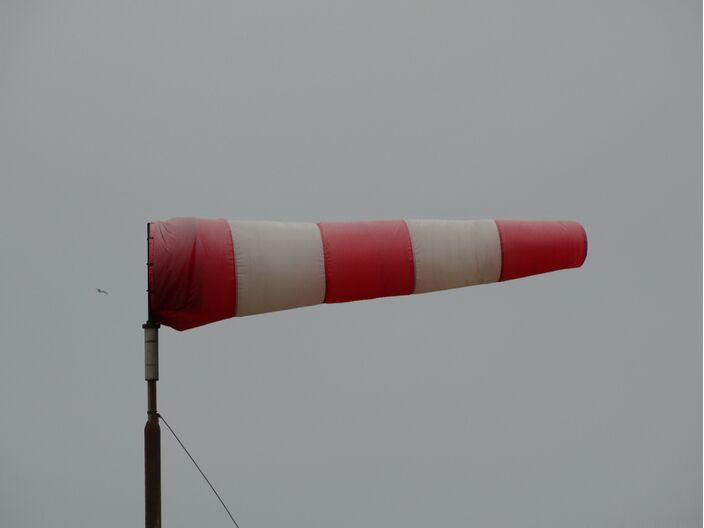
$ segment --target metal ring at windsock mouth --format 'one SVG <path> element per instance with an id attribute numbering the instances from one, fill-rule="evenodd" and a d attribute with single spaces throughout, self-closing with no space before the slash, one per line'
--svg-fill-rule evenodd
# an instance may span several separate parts
<path id="1" fill-rule="evenodd" d="M 153 244 L 154 238 L 152 234 L 152 222 L 147 222 L 147 263 L 147 281 L 148 309 L 148 321 L 152 321 L 152 293 L 154 280 L 153 279 L 154 272 L 153 253 Z"/>

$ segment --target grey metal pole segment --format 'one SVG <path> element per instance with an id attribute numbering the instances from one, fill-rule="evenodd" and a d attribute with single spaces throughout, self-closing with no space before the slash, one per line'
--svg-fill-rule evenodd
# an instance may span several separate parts
<path id="1" fill-rule="evenodd" d="M 161 528 L 161 473 L 160 428 L 157 407 L 157 382 L 159 378 L 158 333 L 159 324 L 149 321 L 143 325 L 144 333 L 145 355 L 145 376 L 148 392 L 147 420 L 144 431 L 145 449 L 145 528 Z"/>

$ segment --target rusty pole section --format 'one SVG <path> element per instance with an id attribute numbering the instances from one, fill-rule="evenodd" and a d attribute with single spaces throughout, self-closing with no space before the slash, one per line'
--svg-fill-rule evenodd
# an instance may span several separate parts
<path id="1" fill-rule="evenodd" d="M 143 327 L 144 331 L 145 357 L 145 377 L 148 393 L 147 420 L 144 431 L 145 449 L 145 528 L 161 528 L 161 463 L 160 440 L 160 428 L 157 407 L 157 382 L 159 378 L 158 333 L 159 324 L 148 321 Z"/>

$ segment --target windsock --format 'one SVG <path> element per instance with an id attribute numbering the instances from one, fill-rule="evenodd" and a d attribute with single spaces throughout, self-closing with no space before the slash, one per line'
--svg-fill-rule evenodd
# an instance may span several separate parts
<path id="1" fill-rule="evenodd" d="M 353 222 L 313 222 L 230 221 L 221 219 L 175 218 L 148 224 L 148 284 L 150 321 L 185 330 L 235 316 L 243 316 L 326 303 L 335 303 L 434 291 L 509 280 L 583 265 L 587 253 L 587 236 L 581 225 L 570 221 L 478 220 L 392 220 Z"/>

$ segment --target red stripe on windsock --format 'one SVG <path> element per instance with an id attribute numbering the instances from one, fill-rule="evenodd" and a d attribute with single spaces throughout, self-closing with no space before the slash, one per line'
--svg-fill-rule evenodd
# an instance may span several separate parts
<path id="1" fill-rule="evenodd" d="M 235 316 L 236 291 L 235 264 L 232 236 L 229 224 L 226 220 L 213 220 L 189 218 L 176 218 L 162 222 L 155 222 L 150 225 L 149 261 L 150 265 L 149 286 L 150 318 L 155 322 L 167 325 L 178 330 L 183 330 Z"/>
<path id="2" fill-rule="evenodd" d="M 402 219 L 389 221 L 345 222 L 323 222 L 318 224 L 321 232 L 325 264 L 326 282 L 325 303 L 332 303 L 368 299 L 385 296 L 407 295 L 413 292 L 415 279 L 413 253 L 408 227 Z"/>
<path id="3" fill-rule="evenodd" d="M 496 220 L 502 250 L 502 269 L 499 281 L 504 281 L 562 269 L 580 267 L 585 260 L 587 252 L 587 238 L 585 230 L 579 223 L 570 221 L 540 221 Z"/>

